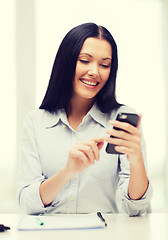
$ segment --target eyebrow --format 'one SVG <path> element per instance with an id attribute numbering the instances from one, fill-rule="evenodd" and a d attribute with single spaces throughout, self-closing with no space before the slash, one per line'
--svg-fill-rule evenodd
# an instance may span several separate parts
<path id="1" fill-rule="evenodd" d="M 87 55 L 92 58 L 93 56 L 87 53 L 80 53 L 79 56 L 82 55 Z M 102 58 L 102 60 L 112 60 L 112 58 L 110 57 L 105 57 L 107 58 Z"/>

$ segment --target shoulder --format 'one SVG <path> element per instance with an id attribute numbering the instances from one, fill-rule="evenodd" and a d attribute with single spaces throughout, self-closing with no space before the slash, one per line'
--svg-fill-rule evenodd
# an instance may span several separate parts
<path id="1" fill-rule="evenodd" d="M 118 108 L 118 113 L 122 112 L 125 113 L 137 113 L 137 112 L 134 108 L 130 108 L 132 107 L 125 105 L 123 105 Z"/>
<path id="2" fill-rule="evenodd" d="M 43 118 L 45 115 L 49 114 L 47 111 L 39 109 L 35 109 L 30 111 L 25 115 L 25 121 L 30 120 L 34 121 L 35 120 Z"/>
<path id="3" fill-rule="evenodd" d="M 137 111 L 135 109 L 130 107 L 131 106 L 126 105 L 122 105 L 117 108 L 118 109 L 113 110 L 109 113 L 110 117 L 110 119 L 115 119 L 119 112 L 120 113 L 137 113 Z"/>
<path id="4" fill-rule="evenodd" d="M 50 125 L 50 123 L 54 121 L 54 122 L 57 121 L 58 117 L 58 114 L 56 113 L 51 113 L 45 110 L 41 109 L 36 109 L 34 110 L 33 110 L 27 113 L 24 119 L 24 124 L 39 125 L 43 125 L 44 127 Z"/>

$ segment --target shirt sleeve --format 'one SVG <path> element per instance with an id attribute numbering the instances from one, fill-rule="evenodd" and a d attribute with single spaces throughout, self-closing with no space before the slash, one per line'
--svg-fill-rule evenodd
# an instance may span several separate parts
<path id="1" fill-rule="evenodd" d="M 120 155 L 119 158 L 119 181 L 119 185 L 121 196 L 122 205 L 123 211 L 129 215 L 130 216 L 135 216 L 140 215 L 146 212 L 149 212 L 150 210 L 150 202 L 152 195 L 152 187 L 150 182 L 149 180 L 148 187 L 145 193 L 140 199 L 136 200 L 132 200 L 128 195 L 128 190 L 130 171 L 129 163 L 126 156 L 127 155 Z M 143 136 L 143 133 L 142 135 L 141 145 L 143 156 L 144 162 L 146 170 L 147 170 L 146 153 L 146 148 Z M 142 134 L 142 130 L 141 128 L 141 132 Z"/>
<path id="2" fill-rule="evenodd" d="M 44 213 L 48 211 L 53 206 L 45 207 L 41 199 L 39 191 L 40 184 L 45 180 L 45 178 L 42 171 L 42 167 L 37 147 L 33 124 L 33 111 L 26 116 L 24 123 L 24 130 L 22 142 L 22 153 L 20 169 L 19 174 L 18 192 L 19 204 L 21 208 L 22 209 L 28 214 L 35 214 Z"/>

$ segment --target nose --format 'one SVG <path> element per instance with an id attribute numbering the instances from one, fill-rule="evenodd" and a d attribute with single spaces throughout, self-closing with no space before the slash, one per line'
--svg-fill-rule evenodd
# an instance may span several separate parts
<path id="1" fill-rule="evenodd" d="M 96 63 L 92 63 L 89 68 L 88 73 L 88 75 L 93 76 L 91 77 L 96 77 L 99 73 L 98 67 Z"/>

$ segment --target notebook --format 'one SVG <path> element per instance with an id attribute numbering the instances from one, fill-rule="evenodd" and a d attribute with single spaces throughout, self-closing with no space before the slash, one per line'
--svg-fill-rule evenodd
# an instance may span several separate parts
<path id="1" fill-rule="evenodd" d="M 105 228 L 105 222 L 102 221 L 100 217 L 98 217 L 97 213 L 92 213 L 90 214 L 65 214 L 45 215 L 36 216 L 32 215 L 25 215 L 21 220 L 19 224 L 18 229 L 20 231 L 27 231 L 46 230 L 71 230 L 84 229 L 100 229 Z"/>

